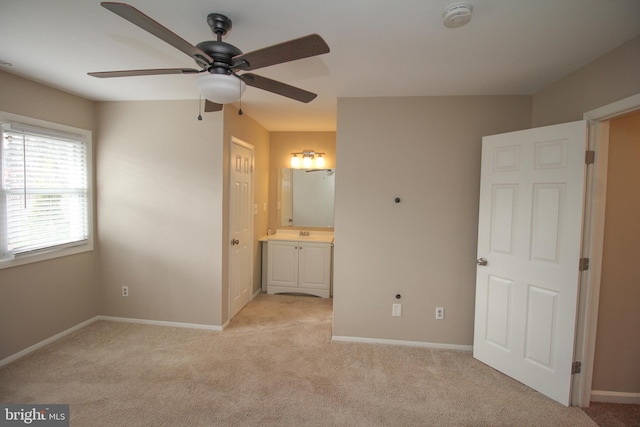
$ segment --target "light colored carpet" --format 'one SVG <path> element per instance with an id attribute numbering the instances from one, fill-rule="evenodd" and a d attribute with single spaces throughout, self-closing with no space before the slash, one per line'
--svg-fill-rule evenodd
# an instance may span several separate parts
<path id="1" fill-rule="evenodd" d="M 99 321 L 0 369 L 0 403 L 69 403 L 72 426 L 383 426 L 595 426 L 592 420 L 578 408 L 566 408 L 474 360 L 469 352 L 397 346 L 331 342 L 331 300 L 309 297 L 260 294 L 221 332 Z"/>
<path id="2" fill-rule="evenodd" d="M 640 426 L 640 404 L 624 404 L 595 402 L 591 402 L 589 408 L 583 408 L 583 411 L 593 419 L 599 426 L 608 427 L 636 427 Z"/>

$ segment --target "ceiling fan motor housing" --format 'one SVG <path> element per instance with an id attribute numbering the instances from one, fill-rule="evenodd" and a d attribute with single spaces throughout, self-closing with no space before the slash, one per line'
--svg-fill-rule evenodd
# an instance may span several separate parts
<path id="1" fill-rule="evenodd" d="M 220 41 L 204 41 L 196 45 L 199 49 L 208 54 L 214 61 L 212 65 L 208 68 L 209 73 L 222 74 L 231 74 L 231 66 L 233 65 L 232 58 L 235 56 L 242 54 L 242 51 L 236 47 L 228 43 Z"/>
<path id="2" fill-rule="evenodd" d="M 207 17 L 207 22 L 213 33 L 217 36 L 217 40 L 211 41 L 204 41 L 195 46 L 209 55 L 215 61 L 208 67 L 208 71 L 213 74 L 232 74 L 231 68 L 233 64 L 232 57 L 242 54 L 241 50 L 234 46 L 221 40 L 223 36 L 227 34 L 232 29 L 232 20 L 225 15 L 218 13 L 210 13 Z"/>

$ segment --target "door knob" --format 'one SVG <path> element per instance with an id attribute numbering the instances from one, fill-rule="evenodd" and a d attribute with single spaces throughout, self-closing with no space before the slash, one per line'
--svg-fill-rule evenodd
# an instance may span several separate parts
<path id="1" fill-rule="evenodd" d="M 239 240 L 237 239 L 233 239 L 231 243 L 233 245 L 237 245 L 239 244 Z"/>
<path id="2" fill-rule="evenodd" d="M 483 258 L 479 258 L 478 260 L 477 258 L 477 265 L 482 266 L 486 266 L 488 263 L 487 259 Z"/>

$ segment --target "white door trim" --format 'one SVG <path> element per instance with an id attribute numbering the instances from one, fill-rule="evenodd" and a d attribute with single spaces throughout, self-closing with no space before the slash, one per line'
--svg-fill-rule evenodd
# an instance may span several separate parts
<path id="1" fill-rule="evenodd" d="M 596 152 L 596 162 L 589 172 L 587 183 L 585 206 L 585 226 L 583 240 L 583 256 L 590 258 L 590 267 L 582 276 L 576 339 L 575 360 L 582 361 L 582 373 L 574 377 L 572 400 L 573 406 L 588 407 L 591 399 L 591 395 L 600 289 L 605 213 L 609 136 L 609 119 L 635 110 L 640 109 L 640 93 L 584 113 L 584 117 L 589 123 L 589 149 Z"/>

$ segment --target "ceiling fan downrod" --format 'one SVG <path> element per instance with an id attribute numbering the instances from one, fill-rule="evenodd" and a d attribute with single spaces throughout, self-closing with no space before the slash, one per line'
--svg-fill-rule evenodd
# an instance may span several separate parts
<path id="1" fill-rule="evenodd" d="M 222 36 L 226 35 L 230 31 L 232 27 L 232 23 L 231 19 L 226 16 L 222 14 L 216 13 L 210 13 L 207 17 L 207 22 L 212 31 L 217 37 L 217 41 L 221 41 Z"/>

